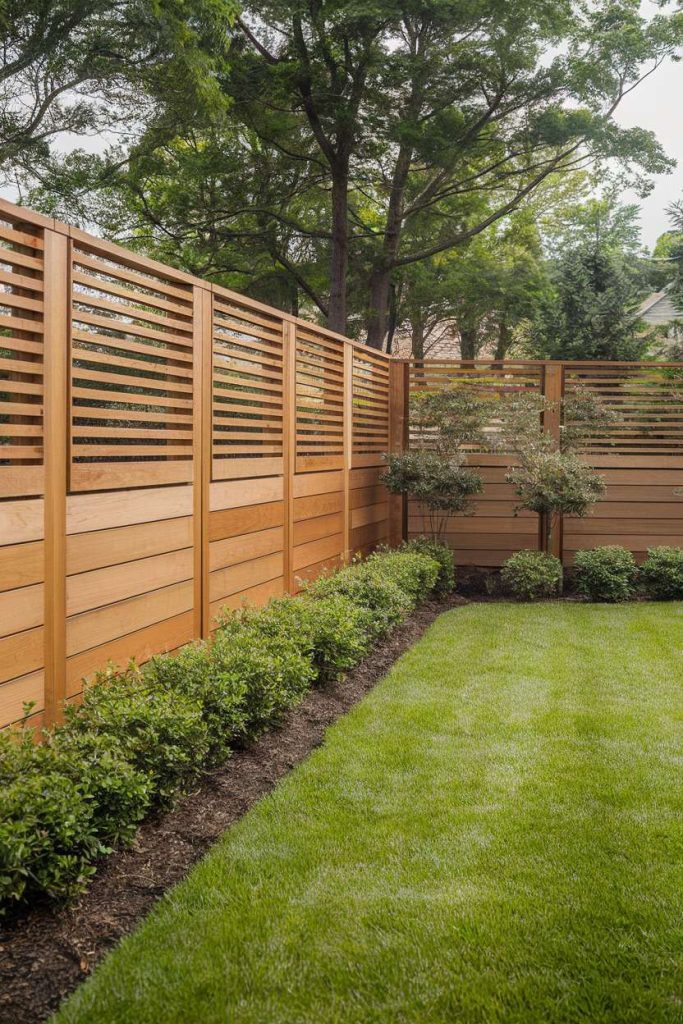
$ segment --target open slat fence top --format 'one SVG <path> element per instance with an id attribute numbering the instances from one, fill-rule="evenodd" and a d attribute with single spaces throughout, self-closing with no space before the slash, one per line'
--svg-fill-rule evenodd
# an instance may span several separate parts
<path id="1" fill-rule="evenodd" d="M 44 316 L 43 301 L 43 230 L 17 216 L 0 211 L 0 472 L 6 479 L 4 490 L 8 495 L 37 494 L 42 491 L 43 471 L 43 333 Z"/>
<path id="2" fill-rule="evenodd" d="M 409 361 L 408 382 L 410 395 L 435 394 L 447 390 L 461 390 L 485 400 L 528 394 L 541 395 L 543 391 L 544 364 L 539 362 L 485 360 L 477 361 L 419 360 Z M 429 448 L 434 440 L 427 429 L 418 429 L 412 421 L 410 427 L 410 444 L 414 447 Z M 499 425 L 494 415 L 485 429 L 486 434 L 493 438 L 499 431 Z M 466 446 L 473 453 L 481 451 L 477 445 Z M 493 455 L 492 459 L 498 459 L 501 455 Z"/>
<path id="3" fill-rule="evenodd" d="M 371 458 L 388 451 L 390 422 L 389 411 L 389 365 L 387 361 L 368 351 L 361 351 L 356 348 L 353 352 L 352 387 L 353 415 L 353 454 L 355 459 Z"/>
<path id="4" fill-rule="evenodd" d="M 171 273 L 155 274 L 143 263 L 137 266 L 131 258 L 124 264 L 95 244 L 75 242 L 71 252 L 71 468 L 71 485 L 74 490 L 121 486 L 134 469 L 147 473 L 154 483 L 179 482 L 192 479 L 193 337 L 193 288 Z"/>
<path id="5" fill-rule="evenodd" d="M 225 479 L 244 475 L 246 468 L 253 475 L 267 475 L 282 472 L 284 388 L 283 379 L 283 320 L 275 313 L 255 312 L 246 305 L 227 295 L 215 294 L 213 309 L 213 479 Z"/>
<path id="6" fill-rule="evenodd" d="M 296 331 L 296 464 L 299 471 L 310 469 L 342 469 L 344 460 L 344 348 L 317 331 L 312 325 L 303 326 L 298 324 Z"/>
<path id="7" fill-rule="evenodd" d="M 596 394 L 608 408 L 616 414 L 614 422 L 593 433 L 588 439 L 584 449 L 587 454 L 656 455 L 681 457 L 683 453 L 683 365 L 661 364 L 620 364 L 611 366 L 576 363 L 564 365 L 564 388 L 567 395 L 581 388 Z"/>

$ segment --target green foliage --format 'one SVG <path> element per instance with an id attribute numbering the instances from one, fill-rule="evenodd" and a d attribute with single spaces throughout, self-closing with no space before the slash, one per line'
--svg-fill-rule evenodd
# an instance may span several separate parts
<path id="1" fill-rule="evenodd" d="M 31 732 L 8 732 L 0 733 L 0 913 L 18 904 L 44 896 L 54 899 L 64 899 L 80 893 L 94 869 L 89 863 L 106 850 L 97 833 L 92 804 L 82 781 L 73 777 L 73 773 L 63 771 L 64 759 L 59 758 L 51 748 L 35 744 Z"/>
<path id="2" fill-rule="evenodd" d="M 224 66 L 227 47 L 226 28 L 237 7 L 229 0 L 198 0 L 189 5 L 183 0 L 87 0 L 4 0 L 0 8 L 0 25 L 3 41 L 3 72 L 0 84 L 0 167 L 7 171 L 43 169 L 50 158 L 50 143 L 63 131 L 77 136 L 116 131 L 129 140 L 133 138 L 133 123 L 138 130 L 152 113 L 157 124 L 183 104 L 188 121 L 199 108 L 218 110 L 222 105 L 216 72 Z"/>
<path id="3" fill-rule="evenodd" d="M 603 479 L 577 456 L 571 453 L 542 449 L 526 453 L 522 466 L 512 468 L 505 478 L 514 485 L 516 494 L 520 500 L 520 507 L 541 514 L 585 516 L 590 508 L 603 494 L 605 487 Z"/>
<path id="4" fill-rule="evenodd" d="M 403 550 L 381 551 L 371 555 L 365 563 L 378 567 L 385 579 L 392 580 L 410 599 L 412 607 L 416 607 L 424 596 L 434 592 L 439 576 L 439 563 L 427 553 Z"/>
<path id="5" fill-rule="evenodd" d="M 248 620 L 241 622 L 236 619 L 224 621 L 212 644 L 211 654 L 216 673 L 241 680 L 245 688 L 244 707 L 244 737 L 256 736 L 271 724 L 278 721 L 286 711 L 300 702 L 316 676 L 311 660 L 301 650 L 295 638 L 282 634 L 267 636 Z"/>
<path id="6" fill-rule="evenodd" d="M 76 734 L 95 733 L 116 738 L 129 761 L 147 776 L 153 797 L 164 804 L 170 800 L 185 779 L 200 771 L 210 747 L 210 740 L 200 704 L 182 694 L 149 686 L 141 672 L 133 667 L 122 673 L 111 671 L 99 676 L 95 684 L 85 689 L 81 706 L 68 705 L 66 709 L 66 717 L 70 731 Z"/>
<path id="7" fill-rule="evenodd" d="M 648 550 L 647 557 L 640 569 L 640 579 L 648 596 L 656 600 L 678 600 L 683 599 L 683 548 L 668 546 L 658 546 Z"/>
<path id="8" fill-rule="evenodd" d="M 145 770 L 137 767 L 129 759 L 129 755 L 116 736 L 93 731 L 75 732 L 68 728 L 58 728 L 45 742 L 44 749 L 51 752 L 51 762 L 55 769 L 80 786 L 86 797 L 92 813 L 92 822 L 99 840 L 108 847 L 132 842 L 138 824 L 146 815 L 153 797 L 153 784 Z"/>
<path id="9" fill-rule="evenodd" d="M 411 432 L 417 447 L 426 447 L 444 457 L 452 458 L 461 454 L 463 447 L 484 445 L 485 441 L 485 432 L 492 410 L 492 401 L 477 391 L 465 386 L 454 386 L 435 390 L 415 391 L 411 394 L 409 411 Z"/>
<path id="10" fill-rule="evenodd" d="M 320 577 L 307 587 L 307 593 L 314 598 L 325 598 L 336 595 L 342 595 L 352 600 L 363 615 L 364 624 L 369 636 L 374 640 L 382 638 L 405 619 L 411 608 L 412 602 L 410 596 L 401 589 L 394 580 L 384 577 L 381 563 L 357 562 L 342 569 L 333 575 Z"/>
<path id="11" fill-rule="evenodd" d="M 295 642 L 300 651 L 312 660 L 317 682 L 324 683 L 338 678 L 357 664 L 368 651 L 369 641 L 364 612 L 347 597 L 338 594 L 312 601 L 302 597 L 285 597 L 272 600 L 264 609 L 241 611 L 226 617 L 249 623 L 249 628 L 274 640 L 284 636 Z"/>
<path id="12" fill-rule="evenodd" d="M 42 895 L 55 899 L 64 899 L 79 894 L 95 870 L 91 862 L 105 850 L 97 836 L 90 804 L 81 786 L 62 773 L 45 766 L 44 770 L 18 778 L 0 791 L 0 908 L 6 908 Z"/>
<path id="13" fill-rule="evenodd" d="M 402 551 L 415 552 L 426 555 L 438 563 L 439 571 L 434 591 L 436 594 L 443 595 L 450 593 L 454 590 L 456 581 L 454 553 L 447 545 L 425 537 L 419 537 L 403 543 L 399 550 Z"/>
<path id="14" fill-rule="evenodd" d="M 534 358 L 577 360 L 635 360 L 642 359 L 654 337 L 637 316 L 638 305 L 643 296 L 643 288 L 626 269 L 621 258 L 599 245 L 590 244 L 566 251 L 555 267 L 553 292 L 545 297 L 533 322 L 528 342 L 528 351 Z"/>
<path id="15" fill-rule="evenodd" d="M 430 521 L 436 533 L 440 532 L 448 515 L 464 512 L 468 509 L 471 496 L 482 491 L 483 485 L 480 474 L 456 461 L 449 461 L 435 452 L 423 449 L 415 449 L 387 456 L 387 468 L 379 478 L 391 493 L 406 495 L 423 504 L 430 514 Z"/>
<path id="16" fill-rule="evenodd" d="M 143 669 L 147 686 L 153 689 L 160 688 L 179 695 L 200 706 L 209 744 L 208 755 L 210 760 L 219 762 L 228 758 L 235 737 L 244 735 L 248 715 L 246 703 L 248 683 L 237 671 L 225 669 L 215 657 L 212 645 L 202 642 L 187 645 L 176 654 L 154 657 Z"/>
<path id="17" fill-rule="evenodd" d="M 512 555 L 504 564 L 501 571 L 501 579 L 504 589 L 509 593 L 523 600 L 533 600 L 556 596 L 561 592 L 563 573 L 561 561 L 551 554 L 539 551 L 522 550 Z"/>
<path id="18" fill-rule="evenodd" d="M 591 434 L 614 422 L 616 418 L 598 396 L 578 387 L 562 400 L 559 411 L 562 420 L 559 443 L 550 433 L 542 430 L 542 417 L 558 409 L 543 396 L 534 394 L 514 394 L 500 398 L 497 409 L 498 433 L 492 436 L 491 446 L 494 451 L 513 456 L 516 462 L 506 475 L 506 480 L 514 485 L 520 508 L 545 516 L 546 545 L 550 549 L 553 530 L 559 515 L 585 516 L 590 508 L 604 493 L 604 479 L 576 454 Z"/>
<path id="19" fill-rule="evenodd" d="M 467 388 L 452 387 L 436 391 L 416 392 L 411 396 L 410 417 L 412 448 L 406 451 L 385 456 L 388 466 L 380 478 L 391 493 L 405 495 L 421 503 L 426 510 L 433 539 L 437 539 L 444 529 L 448 516 L 469 511 L 471 496 L 481 492 L 483 485 L 481 476 L 466 465 L 466 448 L 483 444 L 485 427 L 491 415 L 491 402 Z"/>
<path id="20" fill-rule="evenodd" d="M 603 602 L 617 602 L 627 600 L 634 595 L 638 568 L 635 559 L 631 552 L 620 546 L 604 546 L 589 550 L 583 550 L 576 553 L 574 564 L 574 576 L 577 590 L 591 600 Z"/>

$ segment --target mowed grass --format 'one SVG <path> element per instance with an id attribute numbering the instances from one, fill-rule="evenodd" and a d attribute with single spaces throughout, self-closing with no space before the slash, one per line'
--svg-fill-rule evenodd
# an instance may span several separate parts
<path id="1" fill-rule="evenodd" d="M 396 1024 L 402 1022 L 477 1024 L 644 1024 L 683 1021 L 683 742 L 683 605 L 482 604 L 446 613 L 361 705 L 329 731 L 326 743 L 241 821 L 69 1000 L 56 1019 L 60 1024 L 336 1024 Z"/>

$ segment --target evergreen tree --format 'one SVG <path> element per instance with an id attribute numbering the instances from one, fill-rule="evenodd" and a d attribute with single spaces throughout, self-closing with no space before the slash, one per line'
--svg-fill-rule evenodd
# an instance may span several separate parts
<path id="1" fill-rule="evenodd" d="M 583 243 L 567 252 L 553 267 L 554 289 L 541 303 L 540 310 L 532 322 L 528 341 L 529 353 L 538 358 L 576 360 L 637 360 L 643 358 L 653 338 L 637 315 L 640 296 L 632 278 L 620 257 L 608 249 L 592 243 Z"/>

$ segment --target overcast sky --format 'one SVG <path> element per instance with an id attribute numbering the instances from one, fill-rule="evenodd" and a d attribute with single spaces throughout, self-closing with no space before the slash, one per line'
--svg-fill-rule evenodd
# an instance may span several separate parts
<path id="1" fill-rule="evenodd" d="M 624 195 L 624 200 L 641 202 L 643 238 L 645 244 L 652 248 L 658 236 L 669 227 L 665 209 L 674 199 L 683 198 L 683 63 L 668 62 L 660 68 L 624 100 L 617 116 L 619 123 L 626 127 L 638 126 L 654 131 L 668 155 L 678 161 L 678 165 L 671 174 L 658 176 L 655 180 L 655 188 L 644 201 L 635 196 Z"/>

